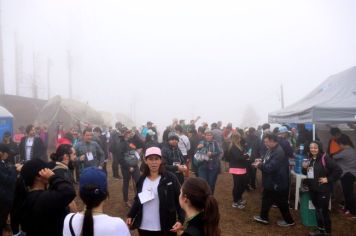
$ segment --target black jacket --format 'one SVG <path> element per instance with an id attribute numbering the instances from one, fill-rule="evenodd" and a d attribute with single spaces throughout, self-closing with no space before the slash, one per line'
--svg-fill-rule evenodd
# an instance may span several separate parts
<path id="1" fill-rule="evenodd" d="M 333 182 L 337 181 L 340 177 L 342 173 L 342 169 L 336 164 L 334 160 L 326 155 L 324 160 L 325 166 L 323 165 L 322 156 L 323 155 L 319 155 L 316 159 L 311 159 L 309 165 L 309 167 L 314 167 L 314 179 L 305 179 L 304 181 L 307 185 L 308 186 L 310 191 L 317 192 L 326 192 L 330 191 L 330 187 L 329 185 Z M 318 183 L 319 178 L 325 178 L 323 177 L 327 177 L 328 181 L 328 183 L 324 184 L 319 184 L 319 181 Z M 307 169 L 302 168 L 303 174 L 307 174 Z"/>
<path id="2" fill-rule="evenodd" d="M 19 154 L 19 148 L 17 144 L 11 140 L 10 142 L 6 144 L 4 143 L 9 149 L 10 150 L 9 155 L 7 159 L 8 162 L 14 165 L 16 163 L 15 158 L 15 156 Z"/>
<path id="3" fill-rule="evenodd" d="M 162 174 L 158 187 L 158 193 L 160 208 L 159 212 L 160 216 L 161 231 L 169 231 L 172 227 L 177 221 L 181 222 L 183 225 L 184 219 L 184 214 L 179 204 L 180 186 L 179 182 L 175 175 L 167 171 Z M 143 207 L 139 199 L 138 195 L 135 195 L 134 203 L 128 214 L 129 219 L 130 218 L 136 219 L 134 224 L 137 228 L 141 225 L 142 217 L 142 211 Z M 137 183 L 137 193 L 142 192 L 143 183 L 146 177 L 142 175 Z"/>
<path id="4" fill-rule="evenodd" d="M 17 176 L 16 170 L 14 166 L 8 164 L 6 161 L 0 160 L 0 208 L 7 206 L 5 207 L 7 207 L 12 204 L 14 196 L 15 187 Z M 1 210 L 0 212 L 2 212 L 2 208 Z"/>
<path id="5" fill-rule="evenodd" d="M 65 180 L 71 183 L 73 183 L 73 177 L 70 170 L 69 169 L 66 165 L 60 162 L 56 162 L 54 168 L 52 170 L 55 174 L 55 175 L 60 177 Z"/>
<path id="6" fill-rule="evenodd" d="M 31 159 L 36 158 L 41 159 L 47 162 L 47 157 L 44 145 L 42 141 L 39 137 L 34 137 L 33 145 L 31 151 Z M 26 159 L 26 143 L 27 137 L 23 137 L 20 142 L 19 147 L 20 159 L 23 161 L 27 160 Z"/>
<path id="7" fill-rule="evenodd" d="M 262 172 L 262 177 L 263 187 L 268 190 L 284 191 L 289 188 L 289 162 L 288 157 L 286 157 L 282 148 L 279 144 L 274 148 L 267 151 L 264 157 L 263 163 L 260 168 Z"/>
<path id="8" fill-rule="evenodd" d="M 185 164 L 186 162 L 184 157 L 182 153 L 178 147 L 174 147 L 168 144 L 168 143 L 162 147 L 162 157 L 165 161 L 165 166 L 166 170 L 171 172 L 175 174 L 181 184 L 184 182 L 184 177 L 183 173 L 178 171 L 178 166 L 174 164 L 177 163 L 179 163 L 181 165 Z"/>
<path id="9" fill-rule="evenodd" d="M 76 196 L 75 191 L 71 183 L 68 182 L 59 177 L 54 175 L 49 180 L 49 190 L 35 190 L 27 193 L 27 195 L 21 211 L 22 215 L 21 223 L 22 229 L 29 236 L 35 235 L 36 236 L 61 236 L 62 234 L 64 218 L 68 212 L 66 208 L 69 204 Z"/>
<path id="10" fill-rule="evenodd" d="M 250 159 L 251 162 L 255 161 L 255 159 L 260 157 L 261 156 L 260 152 L 261 144 L 261 139 L 256 135 L 249 135 L 246 137 L 246 141 L 248 148 L 251 148 L 252 150 L 251 154 Z"/>
<path id="11" fill-rule="evenodd" d="M 239 148 L 234 145 L 230 148 L 232 149 L 228 149 L 226 156 L 226 161 L 230 162 L 229 163 L 229 167 L 232 168 L 247 168 L 249 164 L 248 160 L 246 160 L 250 157 L 244 153 L 244 150 L 240 150 Z"/>
<path id="12" fill-rule="evenodd" d="M 204 228 L 203 213 L 199 213 L 199 214 L 187 222 L 187 226 L 181 236 L 204 236 Z"/>
<path id="13" fill-rule="evenodd" d="M 166 166 L 165 166 L 167 170 L 173 172 L 174 174 L 177 170 L 178 172 L 178 167 L 173 164 L 173 163 L 178 162 L 182 165 L 185 164 L 185 160 L 182 153 L 178 147 L 173 147 L 168 144 L 162 147 L 162 158 L 164 159 Z"/>

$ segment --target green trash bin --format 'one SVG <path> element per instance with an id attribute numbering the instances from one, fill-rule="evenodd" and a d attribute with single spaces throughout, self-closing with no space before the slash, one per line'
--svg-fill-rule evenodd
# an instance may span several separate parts
<path id="1" fill-rule="evenodd" d="M 301 191 L 300 194 L 300 213 L 301 221 L 304 226 L 311 227 L 316 227 L 317 225 L 315 209 L 314 205 L 312 203 L 310 195 L 308 191 Z"/>

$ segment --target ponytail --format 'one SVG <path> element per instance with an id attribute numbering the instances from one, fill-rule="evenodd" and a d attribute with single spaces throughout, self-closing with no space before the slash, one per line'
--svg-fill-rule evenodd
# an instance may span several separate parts
<path id="1" fill-rule="evenodd" d="M 204 236 L 220 236 L 221 232 L 219 226 L 220 217 L 218 205 L 217 201 L 211 193 L 211 190 L 208 184 L 204 179 L 200 178 L 196 178 L 192 177 L 187 179 L 183 184 L 181 189 L 182 193 L 190 202 L 190 207 L 195 209 L 203 214 L 204 230 Z"/>
<path id="2" fill-rule="evenodd" d="M 103 192 L 99 191 L 97 187 L 95 186 L 88 185 L 81 188 L 79 192 L 80 197 L 86 206 L 84 216 L 82 228 L 82 232 L 81 236 L 94 236 L 94 228 L 93 211 L 92 209 L 99 206 L 107 197 L 108 196 L 108 192 Z"/>
<path id="3" fill-rule="evenodd" d="M 204 223 L 205 221 L 204 228 L 204 235 L 209 236 L 220 236 L 221 232 L 219 226 L 220 215 L 217 201 L 214 196 L 210 194 L 210 195 L 207 196 L 204 209 Z"/>
<path id="4" fill-rule="evenodd" d="M 92 206 L 87 206 L 86 210 L 85 211 L 83 223 L 82 230 L 82 236 L 94 236 L 94 230 L 93 219 L 92 210 Z"/>
<path id="5" fill-rule="evenodd" d="M 57 160 L 57 156 L 56 153 L 51 153 L 50 155 L 50 159 L 54 162 L 58 161 Z"/>

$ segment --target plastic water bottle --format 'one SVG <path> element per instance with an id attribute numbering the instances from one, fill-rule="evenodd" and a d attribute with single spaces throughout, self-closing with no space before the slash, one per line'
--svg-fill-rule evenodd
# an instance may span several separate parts
<path id="1" fill-rule="evenodd" d="M 294 169 L 295 173 L 301 174 L 302 172 L 302 165 L 304 157 L 304 146 L 302 143 L 299 148 L 299 153 L 296 155 L 295 160 L 295 165 Z"/>

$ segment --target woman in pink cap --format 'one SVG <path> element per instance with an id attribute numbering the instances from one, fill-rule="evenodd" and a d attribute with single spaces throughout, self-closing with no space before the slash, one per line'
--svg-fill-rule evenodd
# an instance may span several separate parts
<path id="1" fill-rule="evenodd" d="M 184 214 L 179 204 L 180 186 L 177 178 L 174 174 L 164 170 L 164 166 L 161 157 L 162 156 L 161 151 L 158 147 L 151 147 L 146 150 L 145 157 L 145 162 L 142 175 L 137 183 L 137 194 L 134 200 L 134 203 L 128 214 L 126 222 L 132 230 L 137 228 L 140 236 L 165 236 L 176 235 L 177 231 L 182 228 L 182 225 L 184 221 Z"/>

